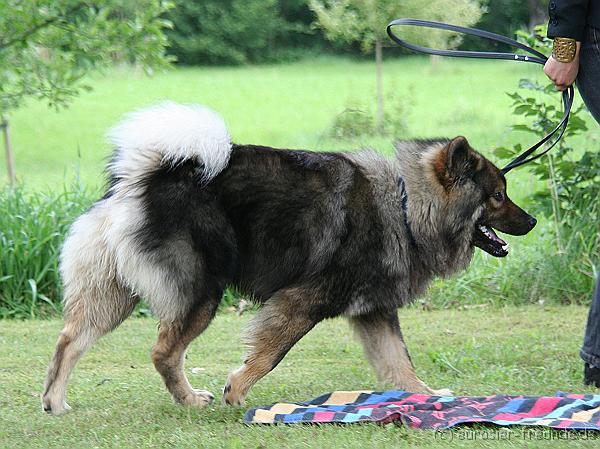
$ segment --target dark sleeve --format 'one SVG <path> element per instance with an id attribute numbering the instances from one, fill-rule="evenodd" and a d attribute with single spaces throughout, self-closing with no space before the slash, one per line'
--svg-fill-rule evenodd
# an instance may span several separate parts
<path id="1" fill-rule="evenodd" d="M 583 37 L 588 9 L 589 0 L 550 0 L 548 8 L 549 13 L 548 38 L 561 37 L 566 37 L 581 41 Z"/>

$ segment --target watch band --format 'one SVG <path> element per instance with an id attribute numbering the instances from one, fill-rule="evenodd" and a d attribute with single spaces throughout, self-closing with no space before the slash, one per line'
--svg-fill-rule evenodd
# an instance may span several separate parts
<path id="1" fill-rule="evenodd" d="M 563 63 L 567 63 L 571 62 L 575 59 L 576 53 L 577 48 L 575 39 L 569 38 L 560 37 L 556 37 L 554 40 L 552 55 L 553 58 L 558 61 Z"/>

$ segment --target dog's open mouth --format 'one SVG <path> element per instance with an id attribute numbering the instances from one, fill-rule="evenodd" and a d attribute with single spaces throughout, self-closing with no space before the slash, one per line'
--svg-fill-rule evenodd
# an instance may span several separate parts
<path id="1" fill-rule="evenodd" d="M 475 230 L 473 244 L 495 257 L 505 257 L 508 253 L 509 244 L 499 238 L 495 232 L 491 227 L 481 224 L 477 224 Z"/>

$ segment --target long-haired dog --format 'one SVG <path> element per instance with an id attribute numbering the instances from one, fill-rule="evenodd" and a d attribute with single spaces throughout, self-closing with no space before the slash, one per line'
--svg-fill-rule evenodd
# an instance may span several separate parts
<path id="1" fill-rule="evenodd" d="M 294 344 L 321 320 L 342 315 L 349 319 L 380 379 L 392 382 L 395 387 L 414 392 L 433 392 L 416 376 L 401 334 L 396 310 L 422 293 L 434 276 L 447 276 L 468 266 L 476 246 L 495 256 L 506 256 L 507 245 L 492 229 L 515 235 L 526 234 L 536 221 L 507 197 L 505 178 L 499 169 L 470 147 L 465 137 L 397 143 L 397 158 L 389 160 L 372 152 L 346 153 L 317 153 L 232 144 L 222 119 L 206 108 L 169 103 L 133 114 L 110 134 L 117 151 L 108 167 L 110 182 L 107 194 L 74 222 L 61 254 L 65 323 L 49 367 L 42 400 L 44 410 L 58 415 L 68 409 L 65 399 L 68 377 L 79 358 L 96 340 L 126 320 L 140 298 L 145 298 L 160 321 L 158 340 L 152 350 L 152 359 L 174 400 L 182 405 L 205 406 L 213 400 L 212 393 L 192 388 L 183 371 L 185 348 L 210 324 L 227 285 L 236 287 L 262 305 L 246 335 L 250 350 L 241 367 L 229 374 L 222 397 L 227 404 L 241 404 L 251 387 L 279 363 Z"/>

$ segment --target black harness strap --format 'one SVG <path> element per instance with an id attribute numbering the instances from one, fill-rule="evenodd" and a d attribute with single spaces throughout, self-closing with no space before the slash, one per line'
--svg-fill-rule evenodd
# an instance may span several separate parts
<path id="1" fill-rule="evenodd" d="M 431 21 L 412 19 L 395 19 L 387 27 L 387 32 L 390 38 L 399 45 L 414 51 L 434 55 L 443 56 L 488 59 L 510 60 L 535 63 L 544 65 L 548 58 L 540 52 L 528 46 L 510 38 L 487 31 Z M 526 55 L 510 53 L 451 50 L 443 50 L 415 45 L 400 39 L 391 29 L 396 26 L 418 26 L 445 30 L 475 36 L 502 43 L 518 48 L 530 54 Z M 538 142 L 526 150 L 503 168 L 501 172 L 506 173 L 512 169 L 537 159 L 550 151 L 562 137 L 566 129 L 574 97 L 574 90 L 572 85 L 567 90 L 563 91 L 562 96 L 564 111 L 562 118 L 556 127 Z M 531 156 L 538 148 L 550 141 L 554 136 L 555 138 L 543 152 Z"/>

